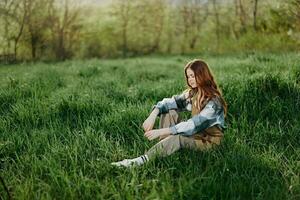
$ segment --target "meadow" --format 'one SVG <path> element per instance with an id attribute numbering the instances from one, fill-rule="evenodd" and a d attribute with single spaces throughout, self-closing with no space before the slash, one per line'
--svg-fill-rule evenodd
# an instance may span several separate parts
<path id="1" fill-rule="evenodd" d="M 1 199 L 108 199 L 270 199 L 300 199 L 300 53 L 275 54 L 259 53 L 236 54 L 230 55 L 153 56 L 121 59 L 96 59 L 46 63 L 40 62 L 9 65 L 0 64 L 0 174 L 10 195 L 0 183 L 0 193 Z M 222 145 L 208 152 L 182 150 L 169 157 L 152 161 L 143 166 L 130 169 L 121 169 L 110 166 L 111 162 L 139 156 L 157 142 L 147 140 L 143 135 L 142 124 L 149 114 L 152 106 L 159 100 L 182 92 L 185 88 L 183 68 L 187 61 L 194 58 L 202 58 L 208 62 L 228 104 L 229 112 L 226 119 L 227 127 Z M 184 119 L 189 118 L 189 113 L 181 113 Z"/>

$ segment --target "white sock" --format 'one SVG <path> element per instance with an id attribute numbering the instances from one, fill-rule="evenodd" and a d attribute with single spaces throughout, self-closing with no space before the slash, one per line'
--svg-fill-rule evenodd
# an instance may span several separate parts
<path id="1" fill-rule="evenodd" d="M 141 156 L 140 156 L 136 158 L 131 159 L 130 161 L 133 162 L 138 165 L 141 165 L 145 163 L 149 160 L 147 155 L 143 155 Z"/>

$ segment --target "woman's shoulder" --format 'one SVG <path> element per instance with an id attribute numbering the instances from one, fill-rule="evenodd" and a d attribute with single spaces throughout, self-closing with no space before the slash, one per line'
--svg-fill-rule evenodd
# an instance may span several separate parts
<path id="1" fill-rule="evenodd" d="M 209 101 L 209 103 L 213 104 L 218 108 L 222 108 L 221 98 L 219 96 L 216 96 L 212 97 Z"/>

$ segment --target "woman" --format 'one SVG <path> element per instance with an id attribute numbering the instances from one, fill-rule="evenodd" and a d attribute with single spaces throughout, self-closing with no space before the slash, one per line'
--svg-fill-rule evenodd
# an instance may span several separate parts
<path id="1" fill-rule="evenodd" d="M 181 94 L 174 96 L 171 98 L 165 98 L 154 106 L 152 111 L 148 118 L 143 122 L 144 135 L 150 140 L 160 138 L 160 141 L 143 155 L 133 159 L 127 159 L 117 162 L 113 162 L 111 165 L 129 167 L 135 165 L 141 165 L 157 156 L 167 156 L 182 148 L 205 150 L 209 149 L 216 145 L 219 145 L 223 137 L 223 131 L 225 128 L 224 120 L 227 112 L 227 105 L 220 91 L 208 66 L 204 61 L 196 59 L 188 63 L 185 67 L 185 77 L 189 88 Z M 179 123 L 178 112 L 183 111 L 192 111 L 192 117 L 188 120 Z M 160 116 L 160 128 L 152 130 L 157 116 Z"/>

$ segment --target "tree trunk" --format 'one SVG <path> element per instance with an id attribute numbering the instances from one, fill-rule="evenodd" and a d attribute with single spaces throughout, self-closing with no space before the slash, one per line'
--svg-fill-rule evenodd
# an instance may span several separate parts
<path id="1" fill-rule="evenodd" d="M 18 59 L 17 58 L 17 53 L 18 43 L 23 33 L 23 31 L 26 19 L 27 13 L 26 1 L 22 2 L 24 3 L 24 11 L 23 18 L 20 25 L 21 26 L 17 35 L 14 39 L 14 60 Z"/>
<path id="2" fill-rule="evenodd" d="M 185 5 L 183 8 L 183 12 L 182 10 L 183 15 L 183 19 L 184 25 L 183 24 L 184 30 L 184 39 L 182 43 L 181 44 L 181 54 L 185 54 L 186 52 L 186 43 L 188 42 L 188 38 L 189 24 L 189 14 L 188 7 Z"/>
<path id="3" fill-rule="evenodd" d="M 257 17 L 257 10 L 258 0 L 254 0 L 254 4 L 253 17 L 253 25 L 254 31 L 257 31 L 257 21 L 256 23 Z"/>
<path id="4" fill-rule="evenodd" d="M 123 48 L 122 46 L 123 56 L 126 57 L 127 55 L 128 48 L 127 39 L 127 21 L 125 21 L 123 22 L 122 31 L 122 42 L 123 40 L 122 44 Z"/>
<path id="5" fill-rule="evenodd" d="M 58 41 L 56 53 L 56 57 L 60 60 L 65 60 L 66 58 L 66 54 L 64 44 L 64 30 L 62 28 L 59 30 L 58 37 Z"/>
<path id="6" fill-rule="evenodd" d="M 36 54 L 37 44 L 37 40 L 35 36 L 31 34 L 31 49 L 32 59 L 35 60 L 36 58 Z"/>
<path id="7" fill-rule="evenodd" d="M 215 21 L 216 29 L 215 27 L 216 38 L 217 48 L 217 52 L 219 49 L 219 43 L 220 39 L 219 26 L 220 26 L 219 15 L 216 3 L 216 0 L 213 0 L 213 5 L 215 17 Z"/>
<path id="8" fill-rule="evenodd" d="M 246 32 L 246 14 L 244 8 L 242 4 L 242 0 L 239 0 L 239 6 L 240 14 L 239 12 L 240 16 L 241 30 L 242 33 Z"/>

